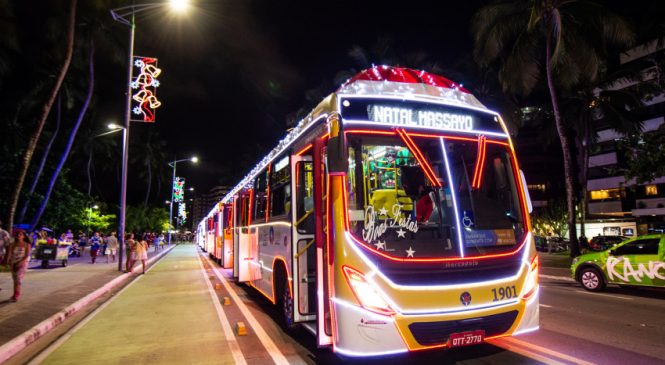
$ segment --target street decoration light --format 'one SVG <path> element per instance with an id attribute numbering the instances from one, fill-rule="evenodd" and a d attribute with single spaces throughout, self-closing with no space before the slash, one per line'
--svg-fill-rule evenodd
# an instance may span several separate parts
<path id="1" fill-rule="evenodd" d="M 168 243 L 170 246 L 171 242 L 172 230 L 173 214 L 173 203 L 178 202 L 182 203 L 184 196 L 184 179 L 178 178 L 176 176 L 176 166 L 178 162 L 189 161 L 195 164 L 198 163 L 199 160 L 197 156 L 193 156 L 192 158 L 186 159 L 175 160 L 167 164 L 173 169 L 172 182 L 172 189 L 171 198 L 169 202 L 169 220 Z"/>
<path id="2" fill-rule="evenodd" d="M 186 0 L 172 0 L 169 2 L 163 2 L 140 4 L 134 4 L 110 10 L 111 15 L 114 20 L 130 27 L 129 42 L 126 104 L 124 117 L 123 136 L 122 171 L 121 176 L 120 209 L 118 231 L 119 244 L 118 257 L 118 270 L 122 271 L 125 237 L 126 201 L 129 143 L 129 138 L 131 115 L 131 107 L 133 98 L 132 89 L 134 60 L 135 20 L 136 14 L 169 6 L 176 12 L 181 12 L 188 7 Z M 154 107 L 156 99 L 149 98 L 147 101 L 149 107 L 151 100 Z M 143 102 L 149 95 L 146 93 L 141 95 Z M 156 87 L 151 79 L 150 85 Z"/>

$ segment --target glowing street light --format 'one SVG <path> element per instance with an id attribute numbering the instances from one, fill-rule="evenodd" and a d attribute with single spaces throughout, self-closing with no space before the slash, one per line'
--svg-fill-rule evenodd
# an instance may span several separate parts
<path id="1" fill-rule="evenodd" d="M 122 170 L 121 177 L 120 208 L 118 232 L 119 245 L 118 252 L 118 270 L 123 271 L 122 267 L 125 238 L 126 200 L 127 183 L 130 121 L 131 117 L 132 90 L 131 86 L 132 82 L 132 77 L 134 53 L 135 27 L 136 29 L 135 18 L 136 14 L 146 11 L 165 7 L 169 7 L 176 12 L 180 13 L 188 7 L 187 0 L 172 0 L 169 2 L 164 2 L 137 4 L 121 7 L 110 10 L 111 15 L 114 20 L 130 27 L 128 61 L 128 69 L 126 103 L 123 128 L 112 131 L 110 133 L 120 130 L 123 130 Z"/>

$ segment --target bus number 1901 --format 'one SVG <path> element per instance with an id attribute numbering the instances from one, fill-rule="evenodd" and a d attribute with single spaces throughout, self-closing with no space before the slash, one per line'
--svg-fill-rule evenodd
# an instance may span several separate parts
<path id="1" fill-rule="evenodd" d="M 497 288 L 493 288 L 492 290 L 493 296 L 493 301 L 495 302 L 500 301 L 505 299 L 509 299 L 516 298 L 517 294 L 515 286 L 513 285 L 514 286 L 509 286 Z"/>

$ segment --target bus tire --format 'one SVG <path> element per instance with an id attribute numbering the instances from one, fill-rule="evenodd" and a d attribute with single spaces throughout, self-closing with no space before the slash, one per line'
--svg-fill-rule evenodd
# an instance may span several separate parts
<path id="1" fill-rule="evenodd" d="M 594 292 L 602 291 L 606 285 L 605 281 L 602 275 L 599 270 L 593 267 L 586 267 L 581 270 L 578 277 L 580 283 L 586 290 Z"/>
<path id="2" fill-rule="evenodd" d="M 273 279 L 276 285 L 275 290 L 276 303 L 279 311 L 280 309 L 281 324 L 284 329 L 288 331 L 292 331 L 297 327 L 294 321 L 293 314 L 293 299 L 289 289 L 288 276 L 283 265 L 279 264 L 275 269 L 276 275 Z"/>

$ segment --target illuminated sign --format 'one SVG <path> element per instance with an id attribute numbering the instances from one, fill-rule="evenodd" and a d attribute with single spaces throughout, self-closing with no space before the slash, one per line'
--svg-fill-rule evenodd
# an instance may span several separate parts
<path id="1" fill-rule="evenodd" d="M 173 202 L 179 202 L 177 203 L 183 202 L 184 198 L 184 189 L 185 179 L 180 177 L 176 177 L 174 181 L 173 188 Z"/>
<path id="2" fill-rule="evenodd" d="M 185 223 L 186 221 L 187 216 L 186 207 L 186 203 L 182 202 L 183 203 L 179 203 L 178 210 L 178 218 L 179 222 L 181 225 Z"/>
<path id="3" fill-rule="evenodd" d="M 156 90 L 160 85 L 157 77 L 161 74 L 162 70 L 157 67 L 157 59 L 146 57 L 135 57 L 133 65 L 135 69 L 133 73 L 137 75 L 132 81 L 130 85 L 134 90 L 132 96 L 132 105 L 131 109 L 134 116 L 131 120 L 134 121 L 147 122 L 151 123 L 155 121 L 155 109 L 162 105 L 156 96 Z"/>
<path id="4" fill-rule="evenodd" d="M 419 126 L 433 128 L 453 130 L 473 130 L 473 117 L 469 115 L 428 110 L 416 110 L 408 108 L 374 105 L 368 107 L 368 115 L 370 120 L 381 123 L 385 123 L 406 126 Z"/>
<path id="5" fill-rule="evenodd" d="M 372 125 L 381 125 L 389 127 L 414 128 L 450 131 L 471 134 L 477 133 L 503 137 L 507 137 L 498 118 L 494 113 L 477 109 L 425 101 L 370 97 L 346 97 L 339 102 L 343 123 L 349 125 L 357 124 Z"/>

